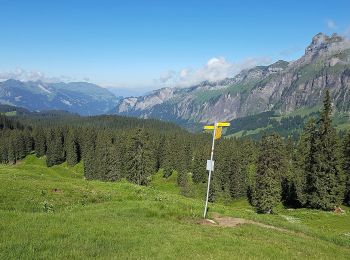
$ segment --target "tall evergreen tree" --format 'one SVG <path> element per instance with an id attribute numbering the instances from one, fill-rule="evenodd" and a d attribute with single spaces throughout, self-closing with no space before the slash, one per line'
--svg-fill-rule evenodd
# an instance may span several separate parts
<path id="1" fill-rule="evenodd" d="M 16 150 L 14 139 L 14 134 L 11 130 L 11 133 L 10 133 L 7 145 L 8 145 L 8 162 L 14 164 L 16 164 L 17 161 Z"/>
<path id="2" fill-rule="evenodd" d="M 190 172 L 191 170 L 192 157 L 193 157 L 190 141 L 191 140 L 184 140 L 184 143 L 182 147 L 183 150 L 182 154 L 182 158 L 181 158 L 183 163 L 182 164 L 183 171 L 186 173 Z"/>
<path id="3" fill-rule="evenodd" d="M 331 124 L 331 120 L 332 106 L 329 92 L 327 89 L 324 100 L 324 105 L 319 122 L 319 128 L 315 137 L 311 142 L 310 155 L 310 165 L 307 173 L 308 199 L 307 203 L 309 207 L 322 209 L 326 210 L 330 210 L 337 206 L 339 206 L 343 200 L 344 192 L 344 176 L 341 168 L 339 143 L 336 131 Z"/>
<path id="4" fill-rule="evenodd" d="M 109 166 L 107 167 L 107 171 L 105 174 L 105 179 L 108 181 L 115 181 L 120 180 L 123 176 L 123 171 L 122 166 L 123 168 L 121 152 L 116 145 L 114 145 L 108 148 L 107 164 Z"/>
<path id="5" fill-rule="evenodd" d="M 6 133 L 5 135 L 5 131 L 1 130 L 3 131 L 0 131 L 0 163 L 8 163 L 8 147 L 9 147 L 8 143 L 8 139 Z"/>
<path id="6" fill-rule="evenodd" d="M 297 151 L 294 160 L 294 181 L 296 189 L 297 201 L 303 206 L 307 206 L 308 204 L 309 195 L 312 191 L 312 183 L 314 182 L 315 174 L 312 173 L 316 167 L 316 162 L 315 158 L 317 153 L 318 131 L 316 121 L 313 117 L 308 122 L 304 129 L 299 141 Z"/>
<path id="7" fill-rule="evenodd" d="M 30 154 L 33 150 L 34 148 L 34 139 L 33 139 L 31 131 L 29 129 L 25 129 L 23 132 L 25 147 L 25 151 L 26 155 Z"/>
<path id="8" fill-rule="evenodd" d="M 174 168 L 175 170 L 174 161 L 174 156 L 175 156 L 174 152 L 176 149 L 174 146 L 173 138 L 171 137 L 164 139 L 164 141 L 163 154 L 161 163 L 161 167 L 163 170 L 163 177 L 167 178 L 172 175 Z"/>
<path id="9" fill-rule="evenodd" d="M 91 151 L 94 151 L 95 149 L 95 141 L 97 138 L 96 129 L 92 128 L 87 128 L 79 129 L 77 130 L 81 132 L 78 138 L 78 141 L 82 159 L 85 159 L 86 156 L 91 155 Z"/>
<path id="10" fill-rule="evenodd" d="M 33 131 L 34 142 L 34 146 L 35 152 L 37 157 L 41 157 L 45 155 L 46 153 L 47 148 L 46 147 L 46 138 L 45 134 L 44 129 L 40 128 L 35 128 Z"/>
<path id="11" fill-rule="evenodd" d="M 214 171 L 212 175 L 212 180 L 211 185 L 214 187 L 213 192 L 215 191 L 217 196 L 215 196 L 216 198 L 225 197 L 230 197 L 230 184 L 231 184 L 230 180 L 232 173 L 233 169 L 229 166 L 232 160 L 232 155 L 231 153 L 232 141 L 218 140 L 216 146 L 214 155 L 215 167 Z M 206 160 L 210 158 L 210 148 L 208 148 L 207 156 Z M 204 179 L 208 180 L 208 171 Z"/>
<path id="12" fill-rule="evenodd" d="M 285 173 L 286 167 L 286 162 L 285 149 L 284 144 L 280 136 L 274 133 L 274 134 L 268 136 L 264 136 L 261 141 L 260 148 L 260 154 L 258 158 L 257 168 L 256 185 L 255 189 L 256 191 L 256 197 L 255 199 L 257 212 L 262 213 L 269 213 L 273 212 L 274 207 L 280 202 L 281 198 L 281 174 Z"/>
<path id="13" fill-rule="evenodd" d="M 208 175 L 206 169 L 206 160 L 209 159 L 209 148 L 206 146 L 199 146 L 201 147 L 197 147 L 194 153 L 194 156 L 192 164 L 192 179 L 194 183 L 204 183 L 207 181 Z"/>
<path id="14" fill-rule="evenodd" d="M 135 134 L 132 135 L 129 141 L 128 147 L 127 164 L 127 179 L 139 185 L 147 185 L 149 178 L 155 171 L 156 161 L 155 162 L 154 152 L 151 145 L 151 141 L 148 133 L 141 129 L 138 129 Z"/>
<path id="15" fill-rule="evenodd" d="M 287 151 L 287 171 L 283 174 L 282 179 L 282 201 L 285 206 L 297 208 L 305 205 L 307 197 L 307 189 L 306 172 L 310 150 L 310 145 L 311 139 L 315 134 L 315 120 L 311 119 L 306 126 L 301 134 L 298 146 L 295 146 L 293 141 L 291 137 L 289 137 L 286 145 Z M 310 166 L 312 163 L 310 160 Z"/>
<path id="16" fill-rule="evenodd" d="M 109 166 L 110 149 L 109 149 L 112 145 L 112 140 L 111 136 L 108 132 L 104 131 L 100 131 L 97 136 L 96 142 L 95 157 L 94 164 L 95 162 L 95 168 L 96 172 L 95 172 L 97 179 L 107 180 L 108 172 L 109 174 L 110 164 Z"/>
<path id="17" fill-rule="evenodd" d="M 162 135 L 159 140 L 157 147 L 155 157 L 156 155 L 156 169 L 158 172 L 164 163 L 165 148 L 166 138 L 164 135 Z"/>
<path id="18" fill-rule="evenodd" d="M 344 144 L 344 150 L 343 148 L 344 156 L 344 160 L 343 167 L 345 175 L 346 185 L 345 190 L 344 203 L 347 203 L 345 204 L 350 205 L 350 132 L 349 132 L 345 139 Z"/>
<path id="19" fill-rule="evenodd" d="M 60 128 L 53 128 L 55 129 L 50 129 L 48 132 L 47 140 L 47 144 L 46 163 L 48 167 L 50 167 L 54 165 L 60 164 L 64 162 L 65 160 L 64 144 L 64 140 L 62 132 Z"/>
<path id="20" fill-rule="evenodd" d="M 76 134 L 74 130 L 75 129 L 70 128 L 68 131 L 67 136 L 65 140 L 66 154 L 66 160 L 68 165 L 72 167 L 73 166 L 77 164 L 80 160 L 80 151 L 78 142 Z"/>
<path id="21" fill-rule="evenodd" d="M 243 154 L 239 154 L 239 152 L 236 152 L 236 155 L 232 156 L 232 157 L 228 166 L 228 171 L 230 175 L 229 182 L 229 188 L 230 194 L 232 198 L 241 198 L 246 196 L 247 195 L 246 184 L 245 160 L 242 158 Z"/>
<path id="22" fill-rule="evenodd" d="M 89 149 L 91 150 L 86 151 L 84 161 L 83 160 L 84 166 L 84 177 L 89 180 L 96 179 L 98 179 L 97 170 L 95 154 L 95 150 L 93 149 Z"/>

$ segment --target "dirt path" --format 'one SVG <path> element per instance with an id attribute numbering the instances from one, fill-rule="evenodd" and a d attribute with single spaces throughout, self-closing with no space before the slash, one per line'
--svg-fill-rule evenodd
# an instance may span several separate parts
<path id="1" fill-rule="evenodd" d="M 235 218 L 231 217 L 223 216 L 217 213 L 213 213 L 213 220 L 207 219 L 205 219 L 201 220 L 199 224 L 204 225 L 216 226 L 229 227 L 235 227 L 239 225 L 248 224 L 256 225 L 261 227 L 266 228 L 277 230 L 283 232 L 292 232 L 286 229 L 280 228 L 274 226 L 268 225 L 250 220 L 239 218 Z"/>

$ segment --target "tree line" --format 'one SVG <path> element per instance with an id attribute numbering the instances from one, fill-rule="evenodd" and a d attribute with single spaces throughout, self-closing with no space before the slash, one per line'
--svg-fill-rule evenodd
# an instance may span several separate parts
<path id="1" fill-rule="evenodd" d="M 48 167 L 65 162 L 71 167 L 83 161 L 85 178 L 107 181 L 117 181 L 124 179 L 139 185 L 148 185 L 156 172 L 161 171 L 165 179 L 177 172 L 177 183 L 185 196 L 191 193 L 189 183 L 200 186 L 207 182 L 207 173 L 205 163 L 210 153 L 210 135 L 189 133 L 173 125 L 154 120 L 150 121 L 109 116 L 72 119 L 59 118 L 55 120 L 46 117 L 34 119 L 28 125 L 28 119 L 21 121 L 0 115 L 0 162 L 13 164 L 32 152 L 38 157 L 44 156 Z M 260 213 L 271 213 L 278 204 L 282 203 L 287 207 L 304 207 L 331 210 L 343 203 L 350 205 L 350 133 L 341 138 L 333 127 L 331 120 L 332 108 L 328 91 L 324 100 L 324 107 L 318 119 L 311 119 L 305 127 L 298 141 L 291 138 L 283 138 L 275 133 L 265 135 L 258 141 L 245 138 L 224 138 L 218 141 L 215 150 L 215 167 L 210 194 L 210 201 L 224 201 L 241 198 L 246 198 Z"/>

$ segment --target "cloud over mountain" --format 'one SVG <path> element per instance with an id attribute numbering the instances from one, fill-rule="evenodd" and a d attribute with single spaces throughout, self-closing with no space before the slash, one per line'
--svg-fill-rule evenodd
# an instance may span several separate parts
<path id="1" fill-rule="evenodd" d="M 21 81 L 41 81 L 49 83 L 67 82 L 76 81 L 77 81 L 77 79 L 72 77 L 62 75 L 58 77 L 51 77 L 40 71 L 34 70 L 26 70 L 22 68 L 19 67 L 14 70 L 10 71 L 0 71 L 0 81 L 8 80 L 9 79 L 13 79 Z M 89 80 L 83 79 L 83 81 L 87 81 Z"/>
<path id="2" fill-rule="evenodd" d="M 156 80 L 155 80 L 157 84 L 168 86 L 185 87 L 197 84 L 206 80 L 213 81 L 221 80 L 225 78 L 234 76 L 244 69 L 251 68 L 258 65 L 264 65 L 272 61 L 267 57 L 250 58 L 240 61 L 234 63 L 230 62 L 223 57 L 214 57 L 209 59 L 205 65 L 197 69 L 185 68 L 179 71 L 175 71 L 171 70 L 165 72 Z"/>

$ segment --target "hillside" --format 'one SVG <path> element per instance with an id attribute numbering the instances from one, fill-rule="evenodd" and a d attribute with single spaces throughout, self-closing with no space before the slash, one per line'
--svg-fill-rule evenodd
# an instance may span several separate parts
<path id="1" fill-rule="evenodd" d="M 290 136 L 297 140 L 300 136 L 304 127 L 311 118 L 319 119 L 320 106 L 316 106 L 308 109 L 306 108 L 299 109 L 287 115 L 281 115 L 273 111 L 268 111 L 232 120 L 231 125 L 225 132 L 226 137 L 248 137 L 257 140 L 266 134 L 270 134 L 276 132 L 287 139 Z M 334 112 L 332 116 L 333 120 L 333 126 L 338 130 L 341 135 L 350 130 L 350 116 L 349 112 Z"/>
<path id="2" fill-rule="evenodd" d="M 349 112 L 350 97 L 349 93 L 350 85 L 350 41 L 335 34 L 330 37 L 320 33 L 313 37 L 312 41 L 301 58 L 293 62 L 279 61 L 268 66 L 260 66 L 243 71 L 234 77 L 215 82 L 203 82 L 199 85 L 187 88 L 164 88 L 153 92 L 145 96 L 127 98 L 120 100 L 117 106 L 113 111 L 118 114 L 135 116 L 145 118 L 153 117 L 178 122 L 206 123 L 218 120 L 224 120 L 228 121 L 265 112 L 271 111 L 280 116 L 287 116 L 298 110 L 313 110 L 319 106 L 321 102 L 326 89 L 331 90 L 332 102 L 338 112 Z"/>
<path id="3" fill-rule="evenodd" d="M 31 111 L 54 110 L 63 110 L 84 115 L 90 115 L 103 114 L 105 113 L 115 106 L 118 99 L 109 91 L 94 84 L 83 82 L 57 83 L 47 83 L 40 81 L 34 81 L 23 82 L 16 80 L 10 79 L 0 83 L 0 104 L 4 104 L 22 107 Z"/>
<path id="4" fill-rule="evenodd" d="M 283 259 L 289 258 L 332 259 L 349 259 L 350 252 L 349 208 L 345 208 L 346 213 L 339 214 L 306 209 L 288 210 L 279 207 L 277 214 L 269 215 L 256 214 L 245 202 L 236 201 L 229 205 L 214 204 L 210 206 L 211 217 L 217 212 L 222 215 L 242 218 L 256 222 L 232 227 L 224 227 L 208 225 L 200 225 L 203 205 L 202 199 L 188 199 L 176 194 L 176 184 L 168 183 L 168 188 L 164 191 L 160 191 L 155 188 L 137 186 L 126 182 L 111 183 L 83 180 L 81 163 L 70 169 L 64 164 L 47 168 L 44 159 L 38 159 L 33 156 L 29 156 L 16 165 L 0 165 L 0 259 L 47 258 L 79 258 L 162 259 L 166 258 L 219 259 L 245 258 L 256 259 L 266 258 Z"/>

